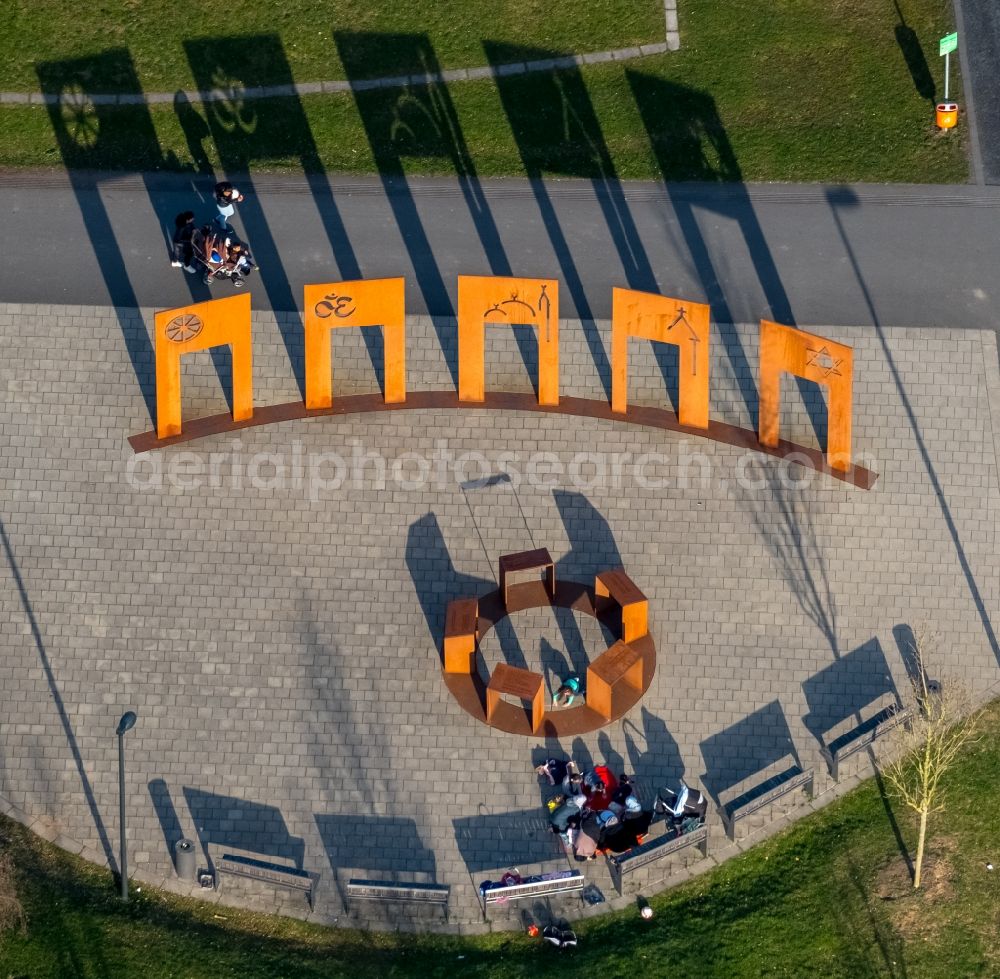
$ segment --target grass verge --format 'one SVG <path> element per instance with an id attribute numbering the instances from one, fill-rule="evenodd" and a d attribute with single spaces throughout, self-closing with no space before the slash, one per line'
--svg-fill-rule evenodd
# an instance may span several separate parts
<path id="1" fill-rule="evenodd" d="M 15 855 L 18 887 L 29 918 L 28 934 L 0 937 L 0 974 L 63 977 L 171 976 L 324 977 L 531 977 L 564 976 L 567 971 L 606 976 L 625 971 L 652 978 L 687 974 L 709 977 L 820 976 L 837 979 L 878 976 L 937 979 L 942 976 L 985 977 L 1000 974 L 1000 871 L 987 871 L 987 862 L 1000 867 L 1000 701 L 987 711 L 982 740 L 966 750 L 948 777 L 948 810 L 933 823 L 925 889 L 914 894 L 909 886 L 885 804 L 874 781 L 704 877 L 652 899 L 655 917 L 646 923 L 635 910 L 606 915 L 580 925 L 577 952 L 559 953 L 520 934 L 501 934 L 472 939 L 361 934 L 220 908 L 145 891 L 126 907 L 117 900 L 110 876 L 36 839 L 21 826 L 0 819 L 4 847 Z M 902 835 L 912 845 L 915 828 L 905 814 L 896 813 Z"/>
<path id="2" fill-rule="evenodd" d="M 685 0 L 680 4 L 682 48 L 679 52 L 628 61 L 454 83 L 253 101 L 241 101 L 241 88 L 344 74 L 359 80 L 376 73 L 406 74 L 449 65 L 458 57 L 479 64 L 543 59 L 590 48 L 608 29 L 531 33 L 530 43 L 510 38 L 508 26 L 490 24 L 488 34 L 454 48 L 443 24 L 416 35 L 379 33 L 366 17 L 324 39 L 329 62 L 292 60 L 285 28 L 257 39 L 180 37 L 156 49 L 165 60 L 158 70 L 139 71 L 128 49 L 107 47 L 76 58 L 56 57 L 36 66 L 46 92 L 72 92 L 78 101 L 57 107 L 0 106 L 0 166 L 67 166 L 72 168 L 182 171 L 301 170 L 316 172 L 541 176 L 719 181 L 966 182 L 968 175 L 963 129 L 943 136 L 934 128 L 933 107 L 942 87 L 935 41 L 952 27 L 948 0 L 903 0 L 872 6 L 868 0 L 784 0 L 762 5 L 754 0 Z M 87 104 L 86 93 L 106 91 L 110 78 L 126 89 L 217 88 L 231 93 L 229 100 L 202 105 L 178 96 L 173 105 L 115 107 Z M 614 13 L 614 4 L 595 3 L 581 22 Z M 955 97 L 960 98 L 960 79 L 953 77 Z"/>

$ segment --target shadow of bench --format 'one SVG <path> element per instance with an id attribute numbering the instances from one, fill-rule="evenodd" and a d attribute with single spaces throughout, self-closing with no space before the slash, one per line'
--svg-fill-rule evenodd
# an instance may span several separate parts
<path id="1" fill-rule="evenodd" d="M 870 747 L 878 738 L 901 725 L 908 725 L 912 714 L 912 708 L 902 708 L 894 703 L 851 730 L 836 738 L 827 745 L 821 747 L 821 754 L 828 766 L 831 776 L 835 781 L 839 781 L 839 768 L 840 762 Z"/>
<path id="2" fill-rule="evenodd" d="M 736 823 L 768 806 L 797 789 L 804 789 L 811 799 L 813 789 L 814 770 L 793 769 L 772 777 L 751 788 L 735 799 L 720 807 L 720 813 L 726 833 L 730 840 L 735 841 Z"/>
<path id="3" fill-rule="evenodd" d="M 700 848 L 704 858 L 708 853 L 708 826 L 703 823 L 691 832 L 677 834 L 671 831 L 645 842 L 619 855 L 608 855 L 607 860 L 613 882 L 619 895 L 623 895 L 623 878 L 630 873 L 643 867 L 693 846 Z"/>

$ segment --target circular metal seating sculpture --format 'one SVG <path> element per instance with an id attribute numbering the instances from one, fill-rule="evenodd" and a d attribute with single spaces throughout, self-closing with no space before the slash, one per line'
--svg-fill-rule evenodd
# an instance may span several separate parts
<path id="1" fill-rule="evenodd" d="M 597 573 L 593 587 L 575 581 L 556 581 L 554 564 L 546 548 L 501 556 L 498 589 L 480 598 L 460 598 L 448 604 L 443 647 L 443 675 L 446 685 L 466 712 L 480 721 L 508 733 L 539 737 L 573 736 L 596 730 L 623 716 L 640 701 L 652 680 L 655 669 L 655 646 L 648 630 L 648 600 L 621 568 Z M 595 617 L 620 638 L 587 667 L 585 704 L 547 712 L 542 674 L 500 663 L 484 684 L 477 662 L 478 643 L 504 618 L 521 610 L 558 606 Z M 545 573 L 545 580 L 511 581 L 515 575 Z M 503 700 L 504 696 L 516 698 L 519 705 Z"/>

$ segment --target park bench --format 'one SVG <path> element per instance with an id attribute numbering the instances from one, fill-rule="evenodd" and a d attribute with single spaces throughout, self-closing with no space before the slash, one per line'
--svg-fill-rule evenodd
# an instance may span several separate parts
<path id="1" fill-rule="evenodd" d="M 349 901 L 401 902 L 441 907 L 447 918 L 450 886 L 422 883 L 403 883 L 391 881 L 351 878 L 347 884 L 346 893 Z"/>
<path id="2" fill-rule="evenodd" d="M 835 781 L 839 780 L 839 763 L 849 757 L 871 746 L 878 738 L 902 724 L 908 724 L 913 710 L 893 704 L 871 718 L 821 748 L 821 753 L 829 768 L 831 776 Z"/>
<path id="3" fill-rule="evenodd" d="M 795 790 L 802 787 L 811 797 L 814 780 L 814 770 L 807 770 L 781 774 L 768 779 L 721 807 L 720 812 L 725 830 L 729 839 L 735 841 L 735 830 L 737 822 L 755 813 Z"/>
<path id="4" fill-rule="evenodd" d="M 537 879 L 515 884 L 494 886 L 486 889 L 480 888 L 484 917 L 490 907 L 524 899 L 583 891 L 585 879 L 579 870 L 566 870 L 540 875 Z"/>
<path id="5" fill-rule="evenodd" d="M 621 637 L 625 644 L 646 635 L 648 631 L 648 600 L 644 594 L 624 571 L 620 569 L 600 572 L 595 578 L 595 599 L 598 615 L 609 607 L 617 607 L 620 611 L 622 633 Z"/>
<path id="6" fill-rule="evenodd" d="M 294 867 L 232 854 L 224 854 L 221 859 L 215 863 L 215 890 L 221 889 L 221 878 L 223 874 L 261 881 L 274 885 L 304 892 L 309 902 L 310 908 L 314 908 L 315 890 L 319 875 Z"/>
<path id="7" fill-rule="evenodd" d="M 661 859 L 693 846 L 700 847 L 703 856 L 707 857 L 708 847 L 708 826 L 704 823 L 691 831 L 678 834 L 669 832 L 644 842 L 622 854 L 616 855 L 608 855 L 608 864 L 618 895 L 623 895 L 623 878 L 628 874 Z"/>

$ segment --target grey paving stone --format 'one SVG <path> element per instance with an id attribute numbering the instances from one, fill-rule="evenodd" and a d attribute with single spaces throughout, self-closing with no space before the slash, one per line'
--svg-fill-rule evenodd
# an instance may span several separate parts
<path id="1" fill-rule="evenodd" d="M 124 438 L 151 425 L 123 339 L 148 342 L 153 311 L 0 306 L 0 336 L 8 341 L 0 370 L 4 533 L 18 571 L 1 585 L 0 681 L 6 722 L 0 731 L 0 796 L 48 832 L 103 860 L 117 848 L 117 772 L 114 726 L 123 709 L 137 709 L 141 722 L 128 738 L 129 840 L 144 880 L 171 879 L 169 840 L 186 834 L 212 854 L 246 845 L 322 874 L 317 921 L 342 915 L 334 883 L 345 870 L 436 880 L 452 886 L 452 926 L 482 928 L 474 885 L 516 863 L 524 873 L 566 866 L 540 821 L 542 796 L 531 767 L 546 752 L 608 761 L 638 774 L 646 798 L 681 775 L 726 794 L 794 750 L 801 764 L 817 769 L 817 792 L 836 795 L 856 774 L 833 786 L 821 764 L 819 739 L 906 682 L 897 637 L 928 619 L 947 637 L 946 663 L 982 694 L 1000 676 L 986 630 L 1000 608 L 996 560 L 997 464 L 991 419 L 989 355 L 980 335 L 884 330 L 894 369 L 871 331 L 831 326 L 827 335 L 856 347 L 855 445 L 883 463 L 876 490 L 867 494 L 817 475 L 795 490 L 781 485 L 787 467 L 716 444 L 613 423 L 553 415 L 435 411 L 310 419 L 189 445 L 208 473 L 214 453 L 218 484 L 185 489 L 172 484 L 178 450 L 159 452 L 137 469 Z M 440 681 L 437 646 L 447 600 L 492 589 L 499 553 L 533 544 L 548 546 L 562 576 L 587 582 L 601 568 L 621 562 L 649 596 L 659 669 L 644 700 L 623 723 L 566 743 L 509 737 L 477 725 L 450 698 Z M 605 641 L 589 620 L 554 621 L 550 613 L 521 615 L 483 642 L 483 660 L 516 655 L 554 681 L 562 659 L 585 661 Z M 756 329 L 737 325 L 713 336 L 712 417 L 748 428 L 756 421 Z M 606 398 L 610 324 L 561 321 L 564 395 Z M 412 391 L 449 389 L 455 322 L 419 317 L 408 323 L 408 382 Z M 299 397 L 276 317 L 254 316 L 255 399 L 261 405 Z M 405 488 L 397 477 L 406 453 L 436 456 L 481 452 L 490 473 L 507 470 L 521 479 L 463 493 L 452 471 Z M 629 401 L 636 404 L 670 404 L 677 385 L 648 342 L 629 346 Z M 210 355 L 186 357 L 182 371 L 185 420 L 226 409 L 225 393 Z M 334 392 L 377 391 L 377 374 L 360 330 L 335 336 Z M 487 334 L 488 386 L 531 390 L 515 331 L 495 328 Z M 791 382 L 782 386 L 781 436 L 814 446 L 823 399 Z M 631 454 L 618 480 L 585 480 L 578 450 Z M 310 489 L 310 461 L 334 451 L 345 459 L 345 483 Z M 750 840 L 812 807 L 789 799 L 746 826 Z M 247 468 L 260 452 L 284 455 L 284 484 L 252 479 Z M 564 472 L 541 486 L 525 478 L 531 452 L 548 453 Z M 295 895 L 262 886 L 253 892 L 259 906 L 301 913 Z M 650 886 L 683 878 L 703 861 L 650 868 Z M 711 859 L 736 851 L 715 826 Z M 491 927 L 520 927 L 516 906 L 492 920 Z M 634 461 L 653 452 L 645 478 L 637 478 Z M 939 366 L 934 376 L 920 366 L 930 354 Z M 503 831 L 531 825 L 514 843 Z"/>

